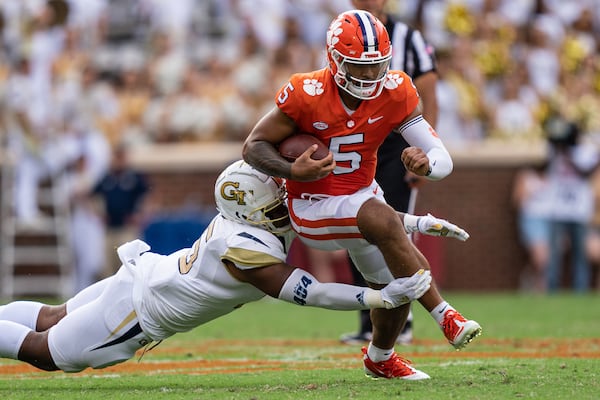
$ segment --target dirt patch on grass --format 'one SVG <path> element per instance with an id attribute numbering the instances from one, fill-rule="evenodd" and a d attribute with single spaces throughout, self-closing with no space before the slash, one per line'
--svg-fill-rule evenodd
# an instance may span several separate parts
<path id="1" fill-rule="evenodd" d="M 346 346 L 331 340 L 220 340 L 205 340 L 197 344 L 178 347 L 165 344 L 153 349 L 150 355 L 145 355 L 140 362 L 133 360 L 100 370 L 88 370 L 74 375 L 165 374 L 195 374 L 200 375 L 220 373 L 237 373 L 279 370 L 283 368 L 301 370 L 336 368 L 341 369 L 357 368 L 361 359 L 360 346 Z M 427 340 L 415 340 L 414 345 L 396 348 L 403 356 L 413 360 L 421 358 L 452 359 L 509 358 L 575 358 L 600 359 L 600 339 L 592 338 L 580 339 L 479 339 L 469 348 L 463 351 L 454 351 L 441 341 Z M 0 377 L 25 376 L 30 377 L 48 374 L 23 363 L 12 362 L 0 366 Z"/>

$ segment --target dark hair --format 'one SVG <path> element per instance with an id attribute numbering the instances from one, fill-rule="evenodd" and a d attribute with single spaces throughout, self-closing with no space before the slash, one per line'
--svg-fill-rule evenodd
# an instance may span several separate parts
<path id="1" fill-rule="evenodd" d="M 578 124 L 559 115 L 552 115 L 543 122 L 544 129 L 547 135 L 548 140 L 551 144 L 565 146 L 575 146 L 580 132 Z"/>

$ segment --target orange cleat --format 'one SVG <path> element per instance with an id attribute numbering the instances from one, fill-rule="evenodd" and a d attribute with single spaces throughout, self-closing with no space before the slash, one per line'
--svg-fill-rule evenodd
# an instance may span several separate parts
<path id="1" fill-rule="evenodd" d="M 429 375 L 412 367 L 409 360 L 403 359 L 394 352 L 388 361 L 374 362 L 368 357 L 366 346 L 362 348 L 365 375 L 373 379 L 384 378 L 388 379 L 397 378 L 409 380 L 415 380 L 430 379 Z"/>
<path id="2" fill-rule="evenodd" d="M 481 334 L 482 330 L 481 326 L 475 321 L 465 319 L 458 311 L 450 309 L 445 312 L 443 321 L 440 325 L 448 341 L 455 349 L 459 350 L 463 348 L 475 338 Z"/>

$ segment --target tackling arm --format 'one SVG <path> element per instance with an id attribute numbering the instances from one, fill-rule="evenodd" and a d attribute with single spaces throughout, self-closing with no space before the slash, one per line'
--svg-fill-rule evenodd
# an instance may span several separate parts
<path id="1" fill-rule="evenodd" d="M 389 309 L 401 306 L 421 297 L 429 289 L 431 281 L 430 272 L 422 269 L 409 278 L 400 278 L 396 279 L 380 290 L 338 283 L 321 283 L 311 274 L 301 269 L 295 269 L 283 286 L 278 296 L 279 299 L 300 305 L 305 305 L 337 310 L 357 310 L 377 308 L 384 308 Z"/>
<path id="2" fill-rule="evenodd" d="M 318 307 L 337 310 L 358 310 L 376 308 L 394 308 L 419 298 L 430 288 L 431 276 L 429 271 L 421 270 L 410 277 L 395 279 L 383 289 L 379 290 L 339 283 L 321 283 L 313 275 L 308 272 L 284 263 L 274 264 L 259 268 L 243 269 L 238 268 L 230 260 L 223 260 L 228 270 L 236 279 L 253 285 L 268 295 L 294 304 Z"/>

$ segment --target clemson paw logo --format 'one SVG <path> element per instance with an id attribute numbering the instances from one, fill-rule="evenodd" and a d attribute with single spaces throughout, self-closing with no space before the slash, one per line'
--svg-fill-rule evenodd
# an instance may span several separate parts
<path id="1" fill-rule="evenodd" d="M 303 82 L 303 90 L 308 94 L 311 96 L 315 96 L 320 95 L 324 92 L 323 85 L 322 83 L 315 79 L 305 79 Z"/>
<path id="2" fill-rule="evenodd" d="M 399 75 L 401 74 L 395 73 L 388 73 L 387 78 L 385 82 L 385 88 L 390 89 L 395 89 L 400 86 L 403 82 L 404 78 Z"/>
<path id="3" fill-rule="evenodd" d="M 341 29 L 342 21 L 340 20 L 335 20 L 331 25 L 328 31 L 327 32 L 327 44 L 330 48 L 331 47 L 338 43 L 340 39 L 338 37 L 343 31 L 342 27 Z"/>

